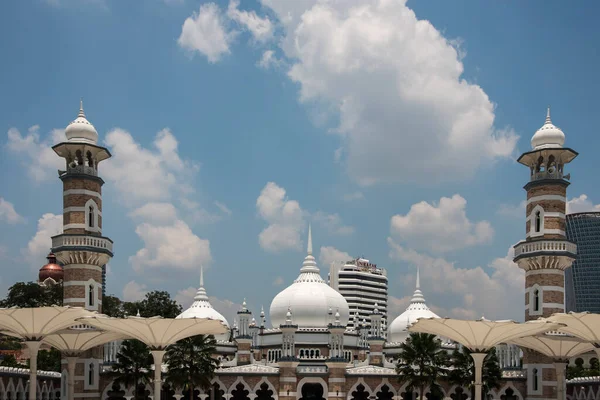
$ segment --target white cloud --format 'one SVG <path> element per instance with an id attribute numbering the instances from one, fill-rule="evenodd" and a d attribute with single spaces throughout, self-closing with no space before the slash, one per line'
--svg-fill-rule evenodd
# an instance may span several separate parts
<path id="1" fill-rule="evenodd" d="M 9 224 L 16 224 L 24 221 L 23 217 L 17 213 L 15 209 L 14 210 L 14 205 L 10 202 L 1 197 L 0 198 L 0 222 L 4 221 Z"/>
<path id="2" fill-rule="evenodd" d="M 168 225 L 154 225 L 150 223 L 143 223 L 137 226 L 136 232 L 144 243 L 144 248 L 140 249 L 135 255 L 130 257 L 129 260 L 135 270 L 140 273 L 149 269 L 160 269 L 165 268 L 187 270 L 195 268 L 202 264 L 208 264 L 211 260 L 211 255 L 209 241 L 202 239 L 195 235 L 184 221 L 176 220 Z"/>
<path id="3" fill-rule="evenodd" d="M 279 286 L 283 284 L 284 282 L 284 281 L 283 277 L 279 276 L 275 278 L 273 282 L 273 286 Z"/>
<path id="4" fill-rule="evenodd" d="M 179 290 L 175 296 L 174 295 L 174 300 L 178 302 L 182 306 L 183 310 L 185 310 L 190 307 L 193 302 L 198 289 L 199 288 L 189 287 L 188 288 Z"/>
<path id="5" fill-rule="evenodd" d="M 321 226 L 325 228 L 325 230 L 331 234 L 336 235 L 349 235 L 355 232 L 354 227 L 350 226 L 344 225 L 342 220 L 338 213 L 333 214 L 329 214 L 319 211 L 312 215 L 312 220 Z"/>
<path id="6" fill-rule="evenodd" d="M 344 201 L 349 202 L 361 200 L 365 200 L 363 199 L 365 198 L 363 193 L 359 191 L 355 191 L 357 192 L 348 193 L 344 194 L 342 198 L 343 198 Z"/>
<path id="7" fill-rule="evenodd" d="M 209 62 L 214 63 L 218 62 L 224 55 L 230 53 L 230 43 L 233 38 L 234 34 L 228 30 L 225 19 L 216 3 L 206 3 L 201 5 L 198 13 L 195 12 L 184 21 L 181 34 L 178 40 L 178 44 L 183 48 L 192 52 L 197 51 L 206 56 Z"/>
<path id="8" fill-rule="evenodd" d="M 321 246 L 319 254 L 319 263 L 322 268 L 329 268 L 332 262 L 344 262 L 354 259 L 348 253 L 331 246 Z"/>
<path id="9" fill-rule="evenodd" d="M 412 205 L 407 215 L 396 215 L 391 218 L 391 231 L 393 235 L 410 247 L 441 253 L 479 244 L 490 242 L 494 234 L 493 229 L 488 221 L 471 222 L 467 217 L 465 210 L 467 202 L 462 196 L 456 194 L 450 198 L 442 197 L 437 205 L 423 201 Z"/>
<path id="10" fill-rule="evenodd" d="M 132 280 L 125 285 L 123 289 L 123 295 L 122 300 L 127 302 L 131 302 L 143 300 L 143 299 L 148 292 L 148 288 L 145 284 L 141 284 Z"/>
<path id="11" fill-rule="evenodd" d="M 527 204 L 526 200 L 522 200 L 518 205 L 510 204 L 501 204 L 497 211 L 498 214 L 502 216 L 517 218 L 520 218 L 524 219 L 526 212 L 526 204 Z"/>
<path id="12" fill-rule="evenodd" d="M 327 102 L 335 107 L 340 122 L 336 130 L 341 136 L 345 165 L 350 176 L 363 185 L 385 182 L 429 182 L 469 179 L 481 165 L 490 165 L 494 160 L 511 156 L 518 138 L 511 129 L 497 129 L 494 125 L 494 105 L 480 86 L 469 82 L 463 76 L 464 69 L 461 59 L 465 50 L 457 51 L 457 41 L 447 39 L 428 21 L 418 19 L 404 1 L 374 0 L 354 0 L 331 2 L 313 1 L 263 0 L 263 5 L 271 8 L 284 28 L 281 46 L 291 65 L 288 71 L 288 78 L 300 85 L 300 102 Z"/>
<path id="13" fill-rule="evenodd" d="M 8 135 L 7 148 L 15 154 L 21 156 L 22 165 L 25 167 L 29 175 L 34 181 L 39 182 L 47 181 L 56 177 L 57 169 L 65 169 L 66 165 L 64 160 L 56 155 L 51 146 L 66 140 L 63 129 L 53 129 L 45 139 L 41 139 L 39 132 L 40 128 L 37 124 L 28 129 L 28 133 L 24 136 L 15 128 L 9 128 L 7 135 Z"/>
<path id="14" fill-rule="evenodd" d="M 22 250 L 24 257 L 31 266 L 33 270 L 38 270 L 41 266 L 45 264 L 45 259 L 52 246 L 51 237 L 62 233 L 63 223 L 62 215 L 57 215 L 50 213 L 45 213 L 38 221 L 36 234 L 28 242 L 27 248 Z"/>
<path id="15" fill-rule="evenodd" d="M 215 201 L 214 203 L 220 211 L 228 216 L 230 216 L 232 215 L 232 211 L 224 204 L 218 201 Z"/>
<path id="16" fill-rule="evenodd" d="M 227 10 L 227 16 L 232 20 L 236 22 L 249 31 L 257 42 L 264 43 L 273 38 L 274 26 L 268 17 L 259 17 L 255 11 L 244 11 L 238 9 L 240 3 L 239 0 L 231 0 Z"/>
<path id="17" fill-rule="evenodd" d="M 578 197 L 575 197 L 567 201 L 566 208 L 566 212 L 569 214 L 574 213 L 585 212 L 600 211 L 600 204 L 595 204 L 590 200 L 586 194 L 583 194 Z"/>
<path id="18" fill-rule="evenodd" d="M 256 202 L 256 206 L 260 216 L 269 224 L 259 235 L 259 244 L 265 250 L 272 252 L 276 252 L 289 249 L 298 250 L 302 247 L 301 233 L 302 233 L 305 225 L 304 218 L 305 214 L 296 200 L 288 200 L 285 189 L 272 182 L 268 182 L 262 190 Z"/>
<path id="19" fill-rule="evenodd" d="M 262 55 L 260 60 L 258 61 L 257 65 L 263 69 L 276 68 L 284 64 L 282 60 L 278 59 L 275 55 L 275 52 L 272 50 L 265 50 Z"/>
<path id="20" fill-rule="evenodd" d="M 134 218 L 154 223 L 169 223 L 176 219 L 177 219 L 177 211 L 173 204 L 169 203 L 148 203 L 132 211 L 129 215 Z"/>
<path id="21" fill-rule="evenodd" d="M 516 264 L 512 262 L 513 254 L 511 247 L 506 256 L 494 259 L 487 267 L 492 271 L 489 275 L 482 267 L 468 268 L 461 268 L 442 258 L 431 257 L 406 248 L 396 243 L 389 237 L 388 242 L 390 249 L 390 255 L 392 259 L 420 267 L 421 281 L 425 295 L 429 298 L 428 305 L 441 316 L 452 316 L 462 318 L 478 318 L 483 315 L 491 319 L 509 319 L 522 320 L 524 315 L 523 306 L 524 271 L 518 268 Z M 414 279 L 405 281 L 406 290 L 414 290 Z M 438 299 L 437 304 L 432 298 Z"/>

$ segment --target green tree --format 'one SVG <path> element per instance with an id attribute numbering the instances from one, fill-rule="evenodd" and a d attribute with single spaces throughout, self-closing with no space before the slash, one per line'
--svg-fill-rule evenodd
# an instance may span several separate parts
<path id="1" fill-rule="evenodd" d="M 448 375 L 449 380 L 452 384 L 456 384 L 469 389 L 471 393 L 471 398 L 474 398 L 475 394 L 474 380 L 475 378 L 475 367 L 473 358 L 471 356 L 471 352 L 467 347 L 462 347 L 462 350 L 456 350 L 452 353 L 451 360 L 451 369 Z M 482 373 L 482 398 L 486 398 L 486 396 L 490 390 L 499 388 L 502 375 L 495 349 L 493 347 L 487 354 L 484 359 Z"/>
<path id="2" fill-rule="evenodd" d="M 102 302 L 102 313 L 110 317 L 123 318 L 125 314 L 124 308 L 124 304 L 118 297 L 111 295 L 104 295 Z"/>
<path id="3" fill-rule="evenodd" d="M 160 316 L 166 318 L 174 318 L 182 312 L 182 307 L 175 300 L 171 299 L 170 294 L 166 291 L 153 291 L 146 294 L 144 299 L 141 301 L 123 303 L 123 310 L 125 314 L 135 316 L 139 311 L 140 317 L 147 317 Z"/>
<path id="4" fill-rule="evenodd" d="M 424 396 L 425 390 L 429 387 L 432 394 L 440 397 L 443 393 L 438 383 L 439 378 L 446 376 L 447 372 L 447 364 L 448 358 L 441 346 L 441 341 L 434 335 L 423 333 L 411 333 L 407 339 L 400 347 L 400 353 L 398 363 L 396 369 L 401 383 L 408 382 L 408 387 L 410 391 L 418 388 L 420 400 L 424 400 Z"/>
<path id="5" fill-rule="evenodd" d="M 38 370 L 47 371 L 61 372 L 61 355 L 60 351 L 53 348 L 48 350 L 39 350 L 37 357 L 37 366 Z M 27 368 L 29 368 L 29 360 L 27 360 Z"/>
<path id="6" fill-rule="evenodd" d="M 151 367 L 153 363 L 153 358 L 147 345 L 134 339 L 130 340 L 124 340 L 117 356 L 117 360 L 111 369 L 116 378 L 116 382 L 125 386 L 134 386 L 134 400 L 137 400 L 138 392 L 137 388 L 140 383 L 145 384 L 150 382 L 151 372 Z"/>
<path id="7" fill-rule="evenodd" d="M 189 390 L 190 400 L 193 400 L 194 388 L 201 388 L 206 389 L 210 388 L 210 382 L 219 363 L 213 356 L 216 351 L 216 341 L 213 335 L 198 335 L 183 339 L 168 347 L 165 356 L 165 361 L 169 367 L 166 376 L 166 381 L 173 387 Z"/>
<path id="8" fill-rule="evenodd" d="M 47 286 L 42 286 L 35 282 L 17 282 L 9 288 L 7 298 L 1 301 L 0 302 L 0 307 L 6 308 L 11 307 L 21 307 L 25 308 L 50 306 L 63 304 L 63 289 L 62 284 L 58 284 Z"/>
<path id="9" fill-rule="evenodd" d="M 27 366 L 18 363 L 14 355 L 10 354 L 6 355 L 5 355 L 0 363 L 0 366 L 3 366 L 17 368 L 27 368 Z"/>

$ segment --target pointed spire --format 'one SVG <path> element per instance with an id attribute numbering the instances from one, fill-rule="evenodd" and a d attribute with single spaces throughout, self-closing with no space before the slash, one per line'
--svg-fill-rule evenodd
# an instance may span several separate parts
<path id="1" fill-rule="evenodd" d="M 307 253 L 308 255 L 312 255 L 313 250 L 312 243 L 311 224 L 309 224 L 308 235 Z"/>
<path id="2" fill-rule="evenodd" d="M 420 266 L 417 267 L 416 284 L 416 289 L 420 289 Z"/>
<path id="3" fill-rule="evenodd" d="M 204 287 L 203 269 L 203 265 L 201 265 L 200 270 L 200 287 Z"/>
<path id="4" fill-rule="evenodd" d="M 80 107 L 78 117 L 82 117 L 85 118 L 85 116 L 83 106 L 83 99 L 81 96 L 80 101 Z"/>

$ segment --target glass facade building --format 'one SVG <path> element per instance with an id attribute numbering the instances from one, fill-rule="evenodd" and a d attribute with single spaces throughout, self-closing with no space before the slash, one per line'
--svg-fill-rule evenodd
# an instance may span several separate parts
<path id="1" fill-rule="evenodd" d="M 594 313 L 600 313 L 600 212 L 570 214 L 566 216 L 566 235 L 569 240 L 577 244 L 577 258 L 571 268 L 567 269 L 565 276 L 565 295 L 566 311 L 574 311 L 579 312 L 588 311 Z"/>

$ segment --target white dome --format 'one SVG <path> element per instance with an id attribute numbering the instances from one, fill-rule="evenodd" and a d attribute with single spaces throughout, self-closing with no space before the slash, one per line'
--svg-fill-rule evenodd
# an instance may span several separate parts
<path id="1" fill-rule="evenodd" d="M 409 306 L 403 313 L 393 320 L 389 327 L 388 336 L 390 342 L 401 342 L 405 341 L 409 334 L 408 327 L 417 321 L 418 318 L 440 318 L 429 309 L 425 302 L 424 296 L 420 290 L 419 271 L 417 271 L 416 289 L 414 293 Z"/>
<path id="2" fill-rule="evenodd" d="M 204 290 L 203 273 L 203 268 L 201 271 L 200 286 L 194 298 L 193 304 L 179 315 L 175 318 L 208 318 L 222 321 L 227 327 L 229 331 L 230 328 L 228 322 L 225 317 L 213 308 L 210 302 L 205 289 Z M 229 333 L 215 335 L 216 340 L 229 341 Z"/>
<path id="3" fill-rule="evenodd" d="M 73 121 L 66 127 L 65 132 L 66 137 L 69 142 L 80 142 L 93 144 L 97 144 L 98 134 L 94 127 L 86 118 L 83 109 L 82 101 L 80 104 L 80 110 L 77 118 Z"/>
<path id="4" fill-rule="evenodd" d="M 311 231 L 309 227 L 308 254 L 303 263 L 300 274 L 293 284 L 282 291 L 273 299 L 270 309 L 270 317 L 273 327 L 278 327 L 286 323 L 286 315 L 289 309 L 292 315 L 292 323 L 302 328 L 326 327 L 333 322 L 331 313 L 339 312 L 339 320 L 342 326 L 347 325 L 349 317 L 349 308 L 345 298 L 338 292 L 327 284 L 320 275 L 315 259 L 312 255 Z"/>
<path id="5" fill-rule="evenodd" d="M 550 110 L 548 107 L 547 116 L 544 125 L 534 134 L 531 140 L 532 149 L 537 150 L 547 148 L 558 148 L 563 147 L 565 140 L 565 135 L 561 129 L 552 124 L 550 116 Z"/>

